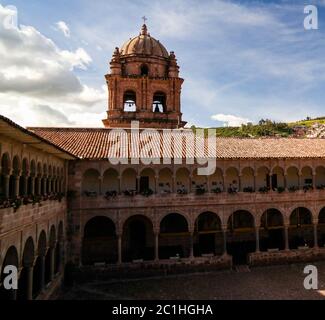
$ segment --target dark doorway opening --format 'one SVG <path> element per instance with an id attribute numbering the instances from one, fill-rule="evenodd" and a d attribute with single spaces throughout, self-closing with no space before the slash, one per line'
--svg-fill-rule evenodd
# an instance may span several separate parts
<path id="1" fill-rule="evenodd" d="M 200 234 L 199 237 L 199 252 L 202 254 L 214 254 L 216 250 L 215 245 L 215 237 L 216 237 L 215 233 L 211 233 L 209 234 Z"/>
<path id="2" fill-rule="evenodd" d="M 149 190 L 149 177 L 147 176 L 143 176 L 145 177 L 141 177 L 140 180 L 140 193 L 141 193 L 145 192 Z"/>
<path id="3" fill-rule="evenodd" d="M 228 253 L 232 256 L 234 265 L 244 265 L 248 264 L 248 254 L 255 251 L 256 245 L 257 244 L 253 241 L 242 241 L 238 242 L 233 242 L 228 244 Z"/>

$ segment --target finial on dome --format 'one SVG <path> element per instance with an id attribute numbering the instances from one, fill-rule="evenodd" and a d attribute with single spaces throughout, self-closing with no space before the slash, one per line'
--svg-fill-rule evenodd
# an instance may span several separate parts
<path id="1" fill-rule="evenodd" d="M 147 33 L 148 29 L 147 31 L 146 21 L 148 20 L 144 15 L 142 18 L 144 22 L 144 23 L 141 30 L 141 35 L 147 35 Z"/>

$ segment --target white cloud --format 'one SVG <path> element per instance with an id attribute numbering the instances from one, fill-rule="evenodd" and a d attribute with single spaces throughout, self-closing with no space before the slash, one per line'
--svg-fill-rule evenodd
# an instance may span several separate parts
<path id="1" fill-rule="evenodd" d="M 92 58 L 83 48 L 79 48 L 74 51 L 62 50 L 50 39 L 46 37 L 32 26 L 18 26 L 14 28 L 6 28 L 3 23 L 11 12 L 0 5 L 0 109 L 0 113 L 9 117 L 23 125 L 77 125 L 71 118 L 76 111 L 82 115 L 91 107 L 92 109 L 99 105 L 103 106 L 107 98 L 107 91 L 103 88 L 97 89 L 82 83 L 75 73 L 76 69 L 87 70 L 92 62 Z M 98 122 L 98 127 L 102 124 Z"/>
<path id="2" fill-rule="evenodd" d="M 246 124 L 249 122 L 253 122 L 249 120 L 250 119 L 240 117 L 233 115 L 219 114 L 217 114 L 210 117 L 212 118 L 210 119 L 218 121 L 223 122 L 224 126 L 237 127 L 243 125 L 241 124 Z"/>
<path id="3" fill-rule="evenodd" d="M 67 22 L 62 21 L 58 21 L 56 24 L 56 25 L 61 32 L 63 33 L 65 37 L 70 38 L 70 30 L 67 24 L 65 23 Z"/>

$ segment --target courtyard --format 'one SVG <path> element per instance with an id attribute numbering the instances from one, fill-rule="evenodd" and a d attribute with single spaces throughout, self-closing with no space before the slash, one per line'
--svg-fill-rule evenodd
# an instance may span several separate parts
<path id="1" fill-rule="evenodd" d="M 303 272 L 305 264 L 298 264 L 278 266 L 261 267 L 250 269 L 243 267 L 238 270 L 179 275 L 172 276 L 141 279 L 123 280 L 114 280 L 103 282 L 94 282 L 77 285 L 72 289 L 65 292 L 59 299 L 64 300 L 309 300 L 320 300 L 325 299 L 325 262 L 318 262 L 313 264 L 318 268 L 318 290 L 306 290 L 302 284 L 306 276 Z"/>

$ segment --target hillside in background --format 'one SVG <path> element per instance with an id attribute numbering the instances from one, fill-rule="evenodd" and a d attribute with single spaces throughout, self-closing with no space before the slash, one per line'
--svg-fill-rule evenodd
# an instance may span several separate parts
<path id="1" fill-rule="evenodd" d="M 313 119 L 308 117 L 306 120 L 302 120 L 295 122 L 289 123 L 285 123 L 275 122 L 268 119 L 264 120 L 265 119 L 260 120 L 258 124 L 255 125 L 250 123 L 243 125 L 239 127 L 221 127 L 213 128 L 217 131 L 217 136 L 222 137 L 238 137 L 247 138 L 270 137 L 297 137 L 320 138 L 325 138 L 325 117 L 321 117 Z M 192 130 L 195 132 L 198 128 L 192 125 Z"/>

